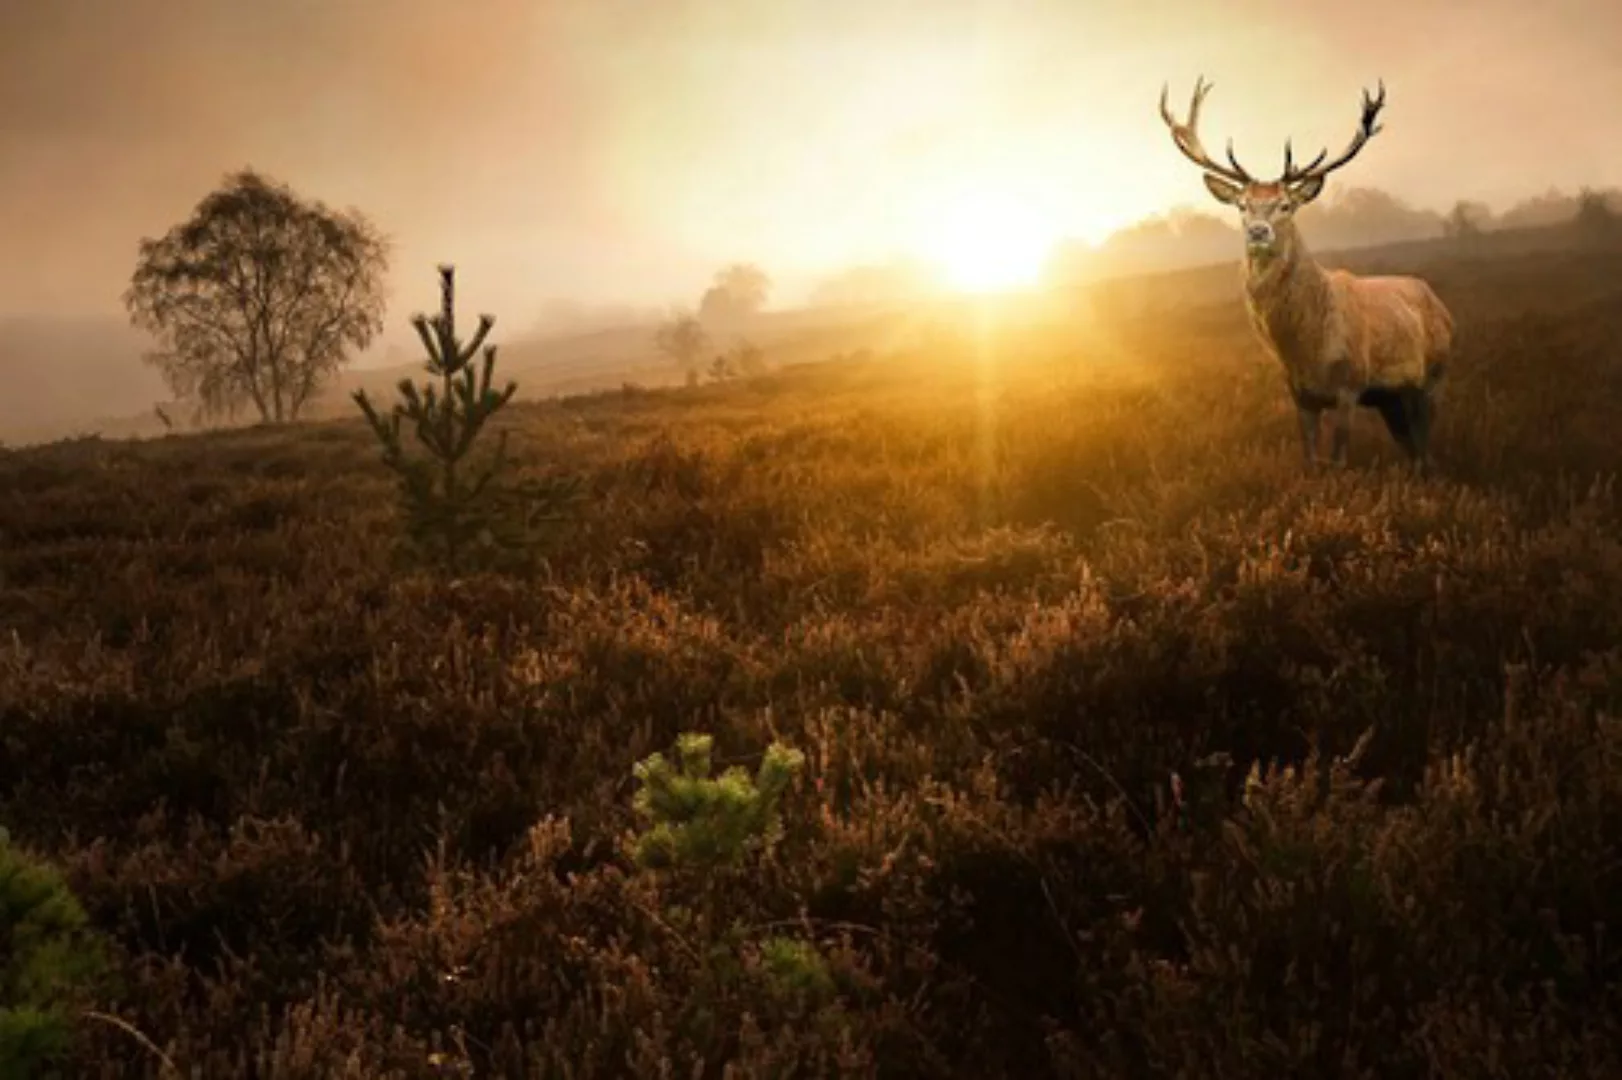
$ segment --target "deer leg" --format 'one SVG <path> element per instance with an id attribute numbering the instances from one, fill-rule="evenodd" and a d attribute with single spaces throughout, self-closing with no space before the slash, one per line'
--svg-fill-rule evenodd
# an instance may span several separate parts
<path id="1" fill-rule="evenodd" d="M 1355 406 L 1355 399 L 1338 402 L 1334 410 L 1332 436 L 1332 462 L 1339 466 L 1347 465 L 1350 431 L 1353 410 Z"/>
<path id="2" fill-rule="evenodd" d="M 1428 389 L 1418 389 L 1405 394 L 1405 403 L 1412 435 L 1411 453 L 1421 474 L 1428 472 L 1428 446 L 1435 405 L 1432 391 Z"/>
<path id="3" fill-rule="evenodd" d="M 1415 434 L 1412 422 L 1412 411 L 1404 394 L 1383 391 L 1376 395 L 1365 395 L 1378 410 L 1384 423 L 1395 442 L 1410 458 L 1415 455 Z"/>
<path id="4" fill-rule="evenodd" d="M 1298 417 L 1303 455 L 1306 468 L 1310 471 L 1316 468 L 1320 426 L 1320 409 L 1298 404 Z"/>

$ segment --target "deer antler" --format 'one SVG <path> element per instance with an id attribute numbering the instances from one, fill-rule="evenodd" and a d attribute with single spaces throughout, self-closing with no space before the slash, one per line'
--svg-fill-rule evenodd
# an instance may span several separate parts
<path id="1" fill-rule="evenodd" d="M 1321 179 L 1351 161 L 1361 150 L 1367 140 L 1382 130 L 1376 119 L 1385 102 L 1385 90 L 1382 78 L 1379 82 L 1377 95 L 1371 97 L 1366 87 L 1363 92 L 1362 113 L 1358 130 L 1344 151 L 1336 159 L 1320 165 L 1327 153 L 1327 149 L 1323 150 L 1309 165 L 1298 169 L 1292 165 L 1290 142 L 1286 141 L 1285 170 L 1279 182 L 1292 187 L 1308 180 Z"/>
<path id="2" fill-rule="evenodd" d="M 1207 171 L 1241 184 L 1253 183 L 1254 179 L 1235 158 L 1231 139 L 1227 146 L 1227 157 L 1231 167 L 1216 163 L 1204 149 L 1197 132 L 1199 112 L 1205 97 L 1215 85 L 1205 82 L 1202 75 L 1197 80 L 1190 104 L 1187 123 L 1179 123 L 1169 109 L 1168 102 L 1169 85 L 1164 84 L 1160 101 L 1161 116 L 1170 130 L 1175 146 L 1192 162 Z"/>

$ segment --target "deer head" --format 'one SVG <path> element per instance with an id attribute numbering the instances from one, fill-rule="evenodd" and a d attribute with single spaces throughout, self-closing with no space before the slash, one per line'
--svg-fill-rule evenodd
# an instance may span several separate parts
<path id="1" fill-rule="evenodd" d="M 1213 160 L 1203 147 L 1197 132 L 1199 110 L 1212 85 L 1200 77 L 1196 82 L 1186 123 L 1179 123 L 1167 107 L 1168 87 L 1163 86 L 1159 110 L 1180 153 L 1204 170 L 1203 182 L 1216 200 L 1239 209 L 1248 252 L 1263 258 L 1279 253 L 1292 236 L 1291 220 L 1294 213 L 1320 195 L 1327 176 L 1352 160 L 1371 136 L 1383 129 L 1375 122 L 1386 98 L 1382 79 L 1376 97 L 1364 90 L 1361 121 L 1357 132 L 1341 155 L 1326 163 L 1327 149 L 1303 167 L 1295 164 L 1290 140 L 1285 140 L 1284 171 L 1276 180 L 1258 181 L 1236 160 L 1231 139 L 1226 147 L 1227 166 Z"/>

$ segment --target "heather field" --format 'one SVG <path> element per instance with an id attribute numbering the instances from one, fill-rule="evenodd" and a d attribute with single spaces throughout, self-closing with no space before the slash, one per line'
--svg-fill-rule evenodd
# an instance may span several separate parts
<path id="1" fill-rule="evenodd" d="M 1179 1077 L 1622 1077 L 1622 375 L 1622 254 L 1569 251 L 1437 262 L 1426 270 L 1460 321 L 1462 345 L 1437 423 L 1435 475 L 1415 479 L 1373 415 L 1359 418 L 1349 470 L 1304 476 L 1282 378 L 1253 343 L 1237 298 L 1137 317 L 973 310 L 839 358 L 715 385 L 515 403 L 498 416 L 523 474 L 579 477 L 584 495 L 533 574 L 429 575 L 398 559 L 395 485 L 362 418 L 127 442 L 87 439 L 0 452 L 0 819 L 16 848 L 61 872 L 105 961 L 71 1003 L 70 1077 Z M 755 770 L 773 741 L 804 755 L 761 835 L 737 860 L 643 865 L 636 765 L 691 732 L 713 735 L 714 766 Z"/>

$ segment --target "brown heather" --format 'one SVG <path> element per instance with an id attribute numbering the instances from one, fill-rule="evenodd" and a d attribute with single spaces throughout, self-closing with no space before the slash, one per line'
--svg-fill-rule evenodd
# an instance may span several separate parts
<path id="1" fill-rule="evenodd" d="M 1150 322 L 997 334 L 985 354 L 971 331 L 936 336 L 928 350 L 799 368 L 723 386 L 514 405 L 504 415 L 522 472 L 583 471 L 590 496 L 540 580 L 475 577 L 447 584 L 390 569 L 394 489 L 363 420 L 124 443 L 86 440 L 0 454 L 0 823 L 62 869 L 117 960 L 94 1008 L 133 1024 L 188 1077 L 1514 1077 L 1622 1076 L 1622 531 L 1622 257 L 1573 253 L 1427 267 L 1462 331 L 1427 482 L 1405 471 L 1388 440 L 1355 438 L 1350 471 L 1303 477 L 1277 366 L 1258 353 L 1240 302 Z M 715 734 L 717 762 L 751 765 L 775 737 L 806 752 L 805 772 L 782 806 L 786 835 L 766 858 L 701 879 L 641 872 L 630 859 L 632 765 L 688 729 Z M 67 1074 L 88 1079 L 177 1075 L 121 1028 L 87 1022 Z M 814 942 L 827 960 L 833 992 L 786 991 L 762 958 L 768 936 Z"/>

